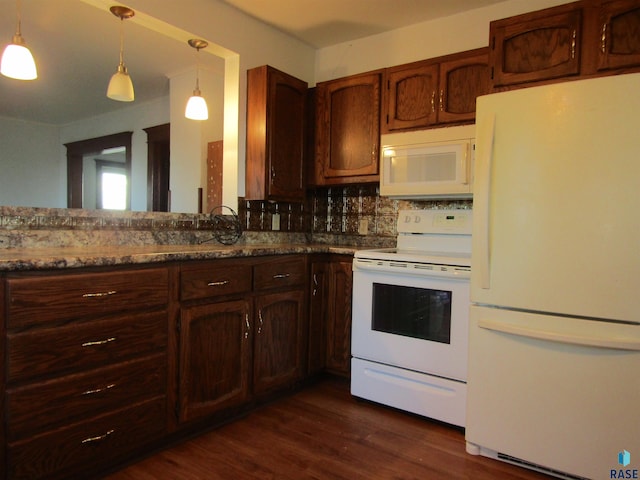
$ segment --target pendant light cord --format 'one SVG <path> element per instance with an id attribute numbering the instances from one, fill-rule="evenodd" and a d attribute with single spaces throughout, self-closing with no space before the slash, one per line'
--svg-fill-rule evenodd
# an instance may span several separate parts
<path id="1" fill-rule="evenodd" d="M 123 66 L 124 66 L 123 56 L 124 46 L 124 19 L 121 15 L 120 20 L 121 20 L 120 35 L 120 59 L 119 64 Z"/>
<path id="2" fill-rule="evenodd" d="M 16 32 L 15 36 L 20 37 L 21 35 L 21 0 L 16 0 L 16 12 L 17 19 Z"/>

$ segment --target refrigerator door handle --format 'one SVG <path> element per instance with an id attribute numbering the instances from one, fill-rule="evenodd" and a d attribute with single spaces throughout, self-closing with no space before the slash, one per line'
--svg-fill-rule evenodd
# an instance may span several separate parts
<path id="1" fill-rule="evenodd" d="M 479 319 L 478 326 L 485 329 L 524 337 L 548 341 L 584 346 L 622 350 L 640 351 L 640 339 L 619 337 L 610 337 L 589 335 L 585 335 L 537 329 L 502 322 L 493 320 Z"/>
<path id="2" fill-rule="evenodd" d="M 474 217 L 476 221 L 474 228 L 474 234 L 477 250 L 473 255 L 477 255 L 477 262 L 473 267 L 479 281 L 479 286 L 483 289 L 490 289 L 490 200 L 491 174 L 493 155 L 495 128 L 495 114 L 479 125 L 476 134 L 477 145 L 482 145 L 476 160 L 476 172 L 474 182 L 474 191 L 481 194 L 474 197 Z"/>

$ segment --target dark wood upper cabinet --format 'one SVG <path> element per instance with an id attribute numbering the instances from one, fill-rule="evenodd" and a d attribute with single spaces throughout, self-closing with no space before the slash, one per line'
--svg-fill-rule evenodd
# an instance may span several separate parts
<path id="1" fill-rule="evenodd" d="M 471 122 L 475 121 L 476 103 L 476 97 L 490 93 L 491 89 L 490 70 L 488 63 L 488 48 L 484 48 L 466 52 L 460 56 L 445 60 L 440 63 L 439 93 L 438 106 L 438 123 L 461 122 Z"/>
<path id="2" fill-rule="evenodd" d="M 604 2 L 601 7 L 598 26 L 600 36 L 598 66 L 599 70 L 629 67 L 640 65 L 640 2 L 636 0 L 614 0 L 616 1 Z"/>
<path id="3" fill-rule="evenodd" d="M 389 68 L 385 70 L 384 81 L 383 111 L 381 125 L 382 134 L 402 130 L 425 128 L 442 123 L 471 122 L 475 119 L 475 102 L 477 97 L 490 92 L 490 72 L 488 64 L 488 48 L 483 48 Z"/>
<path id="4" fill-rule="evenodd" d="M 580 74 L 580 47 L 582 39 L 582 10 L 577 2 L 492 22 L 490 26 L 490 63 L 495 87 L 576 75 Z"/>
<path id="5" fill-rule="evenodd" d="M 307 83 L 267 65 L 248 70 L 247 75 L 247 103 L 246 184 L 245 199 L 250 200 L 267 200 L 300 201 L 304 199 L 306 180 L 304 168 L 305 134 L 305 109 L 307 94 Z"/>
<path id="6" fill-rule="evenodd" d="M 316 87 L 316 155 L 314 180 L 317 185 L 322 185 L 375 182 L 379 179 L 378 161 L 380 125 L 380 90 L 382 71 L 375 71 L 320 83 Z"/>
<path id="7" fill-rule="evenodd" d="M 437 122 L 437 110 L 436 103 L 438 99 L 439 64 L 428 61 L 424 61 L 390 68 L 385 71 L 385 91 L 383 111 L 383 123 L 382 127 L 383 133 L 396 130 L 427 126 Z"/>
<path id="8" fill-rule="evenodd" d="M 490 27 L 490 59 L 493 87 L 500 90 L 527 86 L 533 84 L 547 83 L 640 71 L 640 0 L 584 0 L 491 22 Z"/>

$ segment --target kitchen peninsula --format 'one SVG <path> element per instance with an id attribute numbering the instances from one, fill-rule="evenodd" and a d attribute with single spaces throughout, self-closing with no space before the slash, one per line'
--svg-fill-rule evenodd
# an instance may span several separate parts
<path id="1" fill-rule="evenodd" d="M 236 245 L 223 245 L 211 239 L 211 230 L 162 230 L 172 243 L 142 243 L 148 233 L 141 229 L 41 228 L 53 218 L 22 209 L 19 216 L 4 207 L 2 242 L 18 246 L 0 249 L 0 313 L 2 340 L 7 356 L 0 378 L 4 408 L 2 427 L 4 460 L 9 478 L 58 478 L 107 468 L 176 439 L 220 423 L 300 385 L 323 368 L 328 317 L 313 316 L 315 324 L 309 324 L 309 296 L 319 295 L 317 287 L 310 292 L 312 263 L 349 262 L 355 247 L 305 243 L 305 236 L 293 233 L 269 234 L 245 233 Z M 159 221 L 186 221 L 179 214 L 129 214 Z M 80 218 L 109 218 L 109 213 L 78 211 Z M 57 219 L 71 224 L 73 215 Z M 341 292 L 346 303 L 351 292 Z"/>

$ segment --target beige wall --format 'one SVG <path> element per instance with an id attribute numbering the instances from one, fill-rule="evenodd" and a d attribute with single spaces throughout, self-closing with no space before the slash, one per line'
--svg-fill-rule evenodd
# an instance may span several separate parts
<path id="1" fill-rule="evenodd" d="M 376 69 L 407 63 L 486 46 L 489 40 L 489 25 L 491 21 L 568 2 L 564 0 L 512 0 L 437 20 L 418 24 L 394 30 L 362 39 L 343 43 L 316 51 L 315 72 L 315 81 L 319 82 Z"/>

